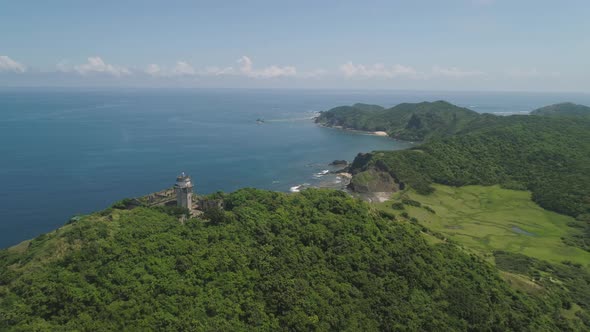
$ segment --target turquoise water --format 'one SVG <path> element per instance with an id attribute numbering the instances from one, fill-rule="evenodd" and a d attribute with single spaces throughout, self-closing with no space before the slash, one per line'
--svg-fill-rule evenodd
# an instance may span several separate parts
<path id="1" fill-rule="evenodd" d="M 254 187 L 283 191 L 303 183 L 316 184 L 322 181 L 315 174 L 327 168 L 326 164 L 335 159 L 353 159 L 357 153 L 380 149 L 400 149 L 409 145 L 389 139 L 316 126 L 311 119 L 315 113 L 338 105 L 365 102 L 389 106 L 402 102 L 444 99 L 482 112 L 511 113 L 527 112 L 532 108 L 566 100 L 590 104 L 590 97 L 586 95 L 559 95 L 401 92 L 381 91 L 376 92 L 283 90 L 137 90 L 1 89 L 0 97 L 0 249 L 62 226 L 72 215 L 103 209 L 121 198 L 139 196 L 171 186 L 177 174 L 184 171 L 192 176 L 197 192 L 232 191 L 242 187 Z M 265 119 L 265 124 L 255 124 L 258 118 Z"/>

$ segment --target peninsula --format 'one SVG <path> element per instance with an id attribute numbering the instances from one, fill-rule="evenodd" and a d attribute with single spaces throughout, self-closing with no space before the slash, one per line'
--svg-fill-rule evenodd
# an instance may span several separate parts
<path id="1" fill-rule="evenodd" d="M 468 109 L 459 107 L 444 101 L 435 102 L 405 103 L 386 109 L 380 106 L 357 103 L 351 106 L 340 106 L 321 113 L 315 120 L 318 124 L 330 127 L 337 127 L 370 132 L 380 135 L 388 135 L 398 139 L 410 141 L 422 141 L 431 137 L 449 135 L 459 132 L 472 120 L 478 117 L 478 113 Z"/>

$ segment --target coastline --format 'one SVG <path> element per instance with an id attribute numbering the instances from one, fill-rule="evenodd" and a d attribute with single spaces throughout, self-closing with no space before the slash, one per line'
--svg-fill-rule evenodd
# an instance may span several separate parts
<path id="1" fill-rule="evenodd" d="M 391 137 L 387 132 L 383 131 L 367 131 L 348 128 L 346 128 L 342 126 L 331 126 L 319 123 L 315 123 L 319 126 L 325 128 L 330 128 L 335 129 L 352 132 L 373 136 L 388 137 L 394 139 L 396 138 Z"/>

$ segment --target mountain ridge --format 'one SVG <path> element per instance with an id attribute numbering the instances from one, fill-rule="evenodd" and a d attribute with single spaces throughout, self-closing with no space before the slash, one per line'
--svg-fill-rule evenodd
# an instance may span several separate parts
<path id="1" fill-rule="evenodd" d="M 476 112 L 465 108 L 459 107 L 445 101 L 440 100 L 435 102 L 403 103 L 387 109 L 376 105 L 356 104 L 352 106 L 340 106 L 321 113 L 316 119 L 316 123 L 331 127 L 368 131 L 385 131 L 388 135 L 397 139 L 412 141 L 420 141 L 434 137 L 442 137 L 451 135 L 461 130 L 472 120 L 480 115 Z"/>

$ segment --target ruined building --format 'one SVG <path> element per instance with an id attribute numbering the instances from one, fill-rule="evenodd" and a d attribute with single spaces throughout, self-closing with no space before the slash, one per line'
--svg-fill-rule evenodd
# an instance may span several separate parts
<path id="1" fill-rule="evenodd" d="M 176 192 L 177 204 L 180 207 L 188 208 L 190 211 L 192 208 L 192 202 L 193 186 L 190 177 L 183 172 L 177 178 L 174 187 L 174 191 Z"/>

